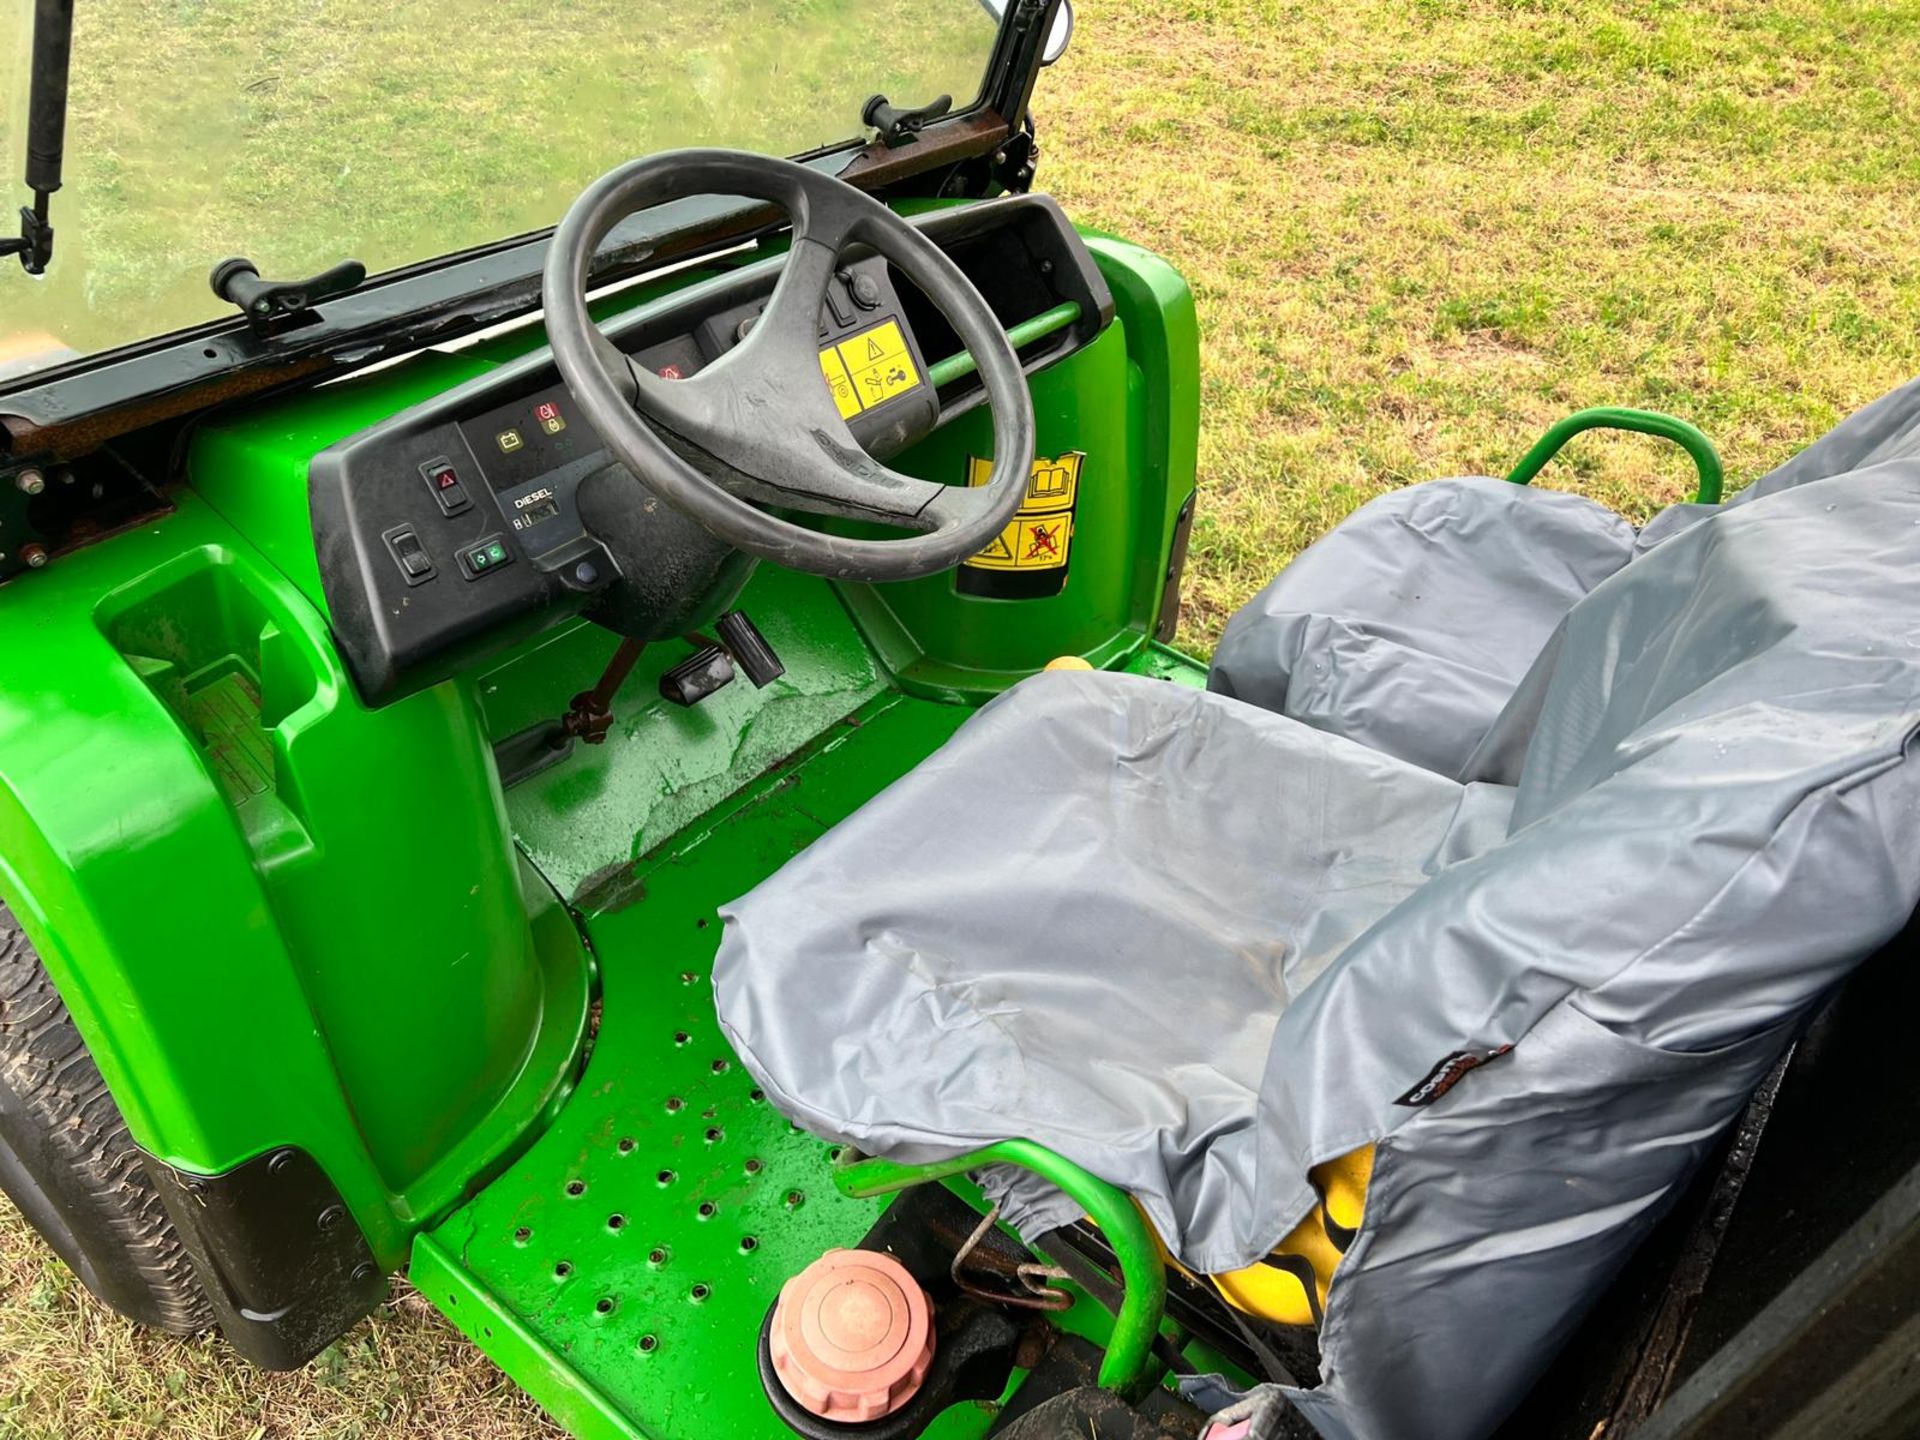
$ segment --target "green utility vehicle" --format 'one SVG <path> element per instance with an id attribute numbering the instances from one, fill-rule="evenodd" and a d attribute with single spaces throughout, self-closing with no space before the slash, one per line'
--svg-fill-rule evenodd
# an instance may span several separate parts
<path id="1" fill-rule="evenodd" d="M 1201 690 L 1208 670 L 1171 647 L 1196 493 L 1200 339 L 1192 296 L 1172 266 L 1123 238 L 1087 230 L 1040 191 L 1031 95 L 1071 30 L 1065 0 L 940 0 L 886 13 L 836 2 L 646 18 L 623 8 L 556 30 L 551 7 L 463 7 L 428 44 L 394 12 L 323 6 L 324 28 L 391 55 L 388 82 L 353 92 L 308 18 L 276 13 L 224 33 L 74 23 L 73 0 L 35 0 L 22 217 L 0 303 L 0 1185 L 103 1303 L 180 1335 L 218 1328 L 240 1364 L 297 1368 L 375 1309 L 399 1274 L 579 1437 L 1198 1436 L 1233 1391 L 1311 1376 L 1320 1296 L 1293 1318 L 1172 1263 L 1129 1196 L 1019 1132 L 930 1155 L 864 1157 L 795 1123 L 722 1032 L 712 987 L 725 910 L 940 749 L 982 705 L 1056 663 Z M 1912 977 L 1883 955 L 1780 1065 L 1508 1423 L 1513 1436 L 1722 1435 L 1825 1404 L 1832 1434 L 1911 1434 L 1916 1261 L 1912 1045 L 1884 1042 L 1915 997 Z M 830 1377 L 884 1341 L 905 1363 L 810 1400 L 775 1312 L 784 1287 L 836 1250 L 869 1266 L 807 1342 Z M 183 190 L 165 203 L 132 160 L 92 163 L 66 101 L 132 85 L 142 46 L 182 88 L 133 110 Z M 1029 1251 L 968 1175 L 995 1162 L 1042 1176 L 1086 1217 Z M 1689 425 L 1621 411 L 1575 420 L 1521 465 L 1522 483 L 1583 425 L 1618 422 L 1681 441 L 1717 500 L 1719 459 Z M 1329 1236 L 1364 1193 L 1371 1151 L 1316 1173 Z M 420 208 L 389 203 L 395 174 L 442 166 L 454 191 Z M 1020 814 L 1035 777 L 977 775 L 990 803 Z M 1434 1098 L 1499 1051 L 1451 1058 Z M 1309 1433 L 1298 1414 L 1263 1411 L 1258 1434 Z M 591 124 L 544 113 L 588 92 Z"/>

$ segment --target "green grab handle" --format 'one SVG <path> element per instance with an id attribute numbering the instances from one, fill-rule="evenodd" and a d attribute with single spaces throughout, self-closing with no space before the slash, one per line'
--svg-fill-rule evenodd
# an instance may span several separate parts
<path id="1" fill-rule="evenodd" d="M 1016 351 L 1036 340 L 1072 325 L 1080 318 L 1082 311 L 1078 302 L 1066 301 L 1009 328 L 1007 333 L 1010 344 Z M 928 365 L 927 379 L 936 389 L 975 372 L 978 364 L 969 352 L 964 351 Z"/>
<path id="2" fill-rule="evenodd" d="M 1165 1265 L 1151 1231 L 1127 1194 L 1055 1152 L 1025 1139 L 1010 1139 L 943 1161 L 912 1165 L 876 1157 L 837 1161 L 833 1176 L 836 1187 L 851 1198 L 869 1198 L 966 1173 L 990 1164 L 1009 1164 L 1032 1171 L 1057 1186 L 1080 1205 L 1101 1230 L 1119 1260 L 1124 1284 L 1122 1301 L 1098 1376 L 1101 1388 L 1134 1395 L 1149 1381 L 1147 1367 L 1163 1315 L 1166 1293 Z"/>
<path id="3" fill-rule="evenodd" d="M 1667 414 L 1624 407 L 1598 407 L 1577 411 L 1549 429 L 1506 478 L 1514 484 L 1527 485 L 1576 434 L 1595 429 L 1611 429 L 1645 434 L 1673 441 L 1687 451 L 1694 461 L 1698 474 L 1696 503 L 1719 504 L 1723 492 L 1724 469 L 1717 451 L 1705 434 L 1691 423 Z"/>

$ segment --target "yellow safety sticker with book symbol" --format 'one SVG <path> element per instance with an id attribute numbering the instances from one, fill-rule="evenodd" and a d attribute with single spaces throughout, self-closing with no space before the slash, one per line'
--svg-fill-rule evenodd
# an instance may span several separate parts
<path id="1" fill-rule="evenodd" d="M 964 563 L 978 568 L 997 570 L 1043 570 L 1067 565 L 1083 452 L 1068 452 L 1055 459 L 1036 458 L 1030 472 L 1027 490 L 1018 513 L 997 538 Z M 968 484 L 975 487 L 984 486 L 991 476 L 992 461 L 969 456 Z"/>
<path id="2" fill-rule="evenodd" d="M 848 418 L 919 387 L 922 383 L 898 322 L 890 320 L 819 352 L 822 369 L 842 418 Z"/>

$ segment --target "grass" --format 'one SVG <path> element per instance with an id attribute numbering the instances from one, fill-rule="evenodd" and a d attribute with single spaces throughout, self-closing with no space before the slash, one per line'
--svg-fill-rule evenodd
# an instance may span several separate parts
<path id="1" fill-rule="evenodd" d="M 45 283 L 29 284 L 15 270 L 0 287 L 0 330 L 43 330 L 86 352 L 232 313 L 209 292 L 208 271 L 222 257 L 245 254 L 273 279 L 312 274 L 351 255 L 379 271 L 552 224 L 589 180 L 633 155 L 698 143 L 796 151 L 855 137 L 867 96 L 975 95 L 995 23 L 975 0 L 935 0 L 888 18 L 883 38 L 860 0 L 709 0 L 695 5 L 598 0 L 452 0 L 390 5 L 354 0 L 93 0 L 77 7 L 65 188 L 54 203 L 58 258 Z M 0 145 L 10 214 L 24 127 L 30 0 L 0 0 Z"/>
<path id="2" fill-rule="evenodd" d="M 359 1440 L 563 1440 L 563 1433 L 405 1284 L 379 1313 L 296 1374 L 271 1375 L 241 1367 L 215 1337 L 183 1342 L 138 1330 L 97 1304 L 0 1197 L 0 1440 Z"/>
<path id="3" fill-rule="evenodd" d="M 1766 470 L 1842 416 L 1920 370 L 1920 94 L 1920 3 L 1861 0 L 1081 0 L 1077 44 L 1038 92 L 1043 181 L 1077 217 L 1161 250 L 1195 285 L 1204 336 L 1200 508 L 1181 640 L 1205 653 L 1230 610 L 1340 516 L 1381 490 L 1438 474 L 1506 470 L 1546 425 L 1573 408 L 1609 402 L 1668 409 L 1701 423 L 1721 446 L 1735 484 Z M 120 165 L 122 219 L 147 214 L 113 263 L 86 272 L 89 295 L 123 298 L 238 249 L 291 268 L 345 254 L 359 224 L 386 246 L 412 244 L 412 227 L 541 224 L 633 135 L 605 77 L 625 74 L 645 99 L 646 46 L 577 66 L 575 102 L 557 111 L 523 78 L 447 117 L 420 90 L 448 49 L 407 31 L 409 7 L 348 7 L 368 34 L 366 73 L 302 68 L 299 35 L 336 7 L 254 6 L 291 17 L 284 36 L 197 0 L 102 0 L 81 12 L 129 64 L 182 44 L 181 26 L 226 26 L 227 41 L 206 51 L 209 74 L 241 77 L 243 98 L 184 95 L 212 132 L 241 119 L 269 127 L 276 147 L 244 172 L 253 210 L 230 210 L 217 152 L 186 171 L 187 200 L 154 210 L 137 136 L 109 133 L 128 102 L 95 94 L 103 129 L 74 143 Z M 7 1211 L 0 1234 L 0 1440 L 83 1437 L 522 1437 L 557 1433 L 415 1296 L 404 1295 L 297 1376 L 235 1370 L 217 1345 L 142 1337 L 93 1306 Z M 765 73 L 773 96 L 808 63 L 764 28 L 672 70 L 670 138 L 754 139 L 757 125 L 830 123 L 827 113 L 716 108 L 714 78 Z M 1685 457 L 1650 440 L 1583 436 L 1540 482 L 1575 486 L 1639 518 L 1690 489 Z M 345 177 L 319 182 L 303 164 L 317 128 L 390 175 L 360 219 L 329 214 Z M 831 0 L 802 0 L 795 12 L 816 37 L 836 33 Z M 461 11 L 472 26 L 532 17 L 506 3 Z M 700 9 L 756 26 L 754 0 Z M 893 77 L 914 95 L 934 71 Z"/>
<path id="4" fill-rule="evenodd" d="M 1074 50 L 1044 79 L 1036 102 L 1045 182 L 1074 215 L 1169 255 L 1195 287 L 1203 333 L 1202 486 L 1181 642 L 1206 654 L 1228 614 L 1296 551 L 1376 492 L 1440 474 L 1504 473 L 1551 422 L 1572 410 L 1605 402 L 1669 410 L 1701 424 L 1719 445 L 1735 485 L 1762 473 L 1854 409 L 1920 370 L 1920 154 L 1907 142 L 1920 118 L 1920 4 L 1836 0 L 1635 0 L 1153 0 L 1124 6 L 1089 0 Z M 1639 437 L 1583 436 L 1538 482 L 1576 487 L 1638 519 L 1690 489 L 1690 466 L 1678 450 Z"/>

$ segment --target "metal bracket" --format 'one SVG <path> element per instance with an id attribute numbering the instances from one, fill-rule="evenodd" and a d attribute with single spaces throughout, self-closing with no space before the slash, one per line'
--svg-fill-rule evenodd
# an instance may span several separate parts
<path id="1" fill-rule="evenodd" d="M 862 122 L 878 130 L 880 141 L 888 148 L 898 148 L 918 140 L 917 132 L 930 123 L 943 117 L 951 111 L 952 99 L 950 95 L 940 95 L 923 108 L 893 107 L 884 95 L 876 94 L 867 101 L 861 112 Z"/>

